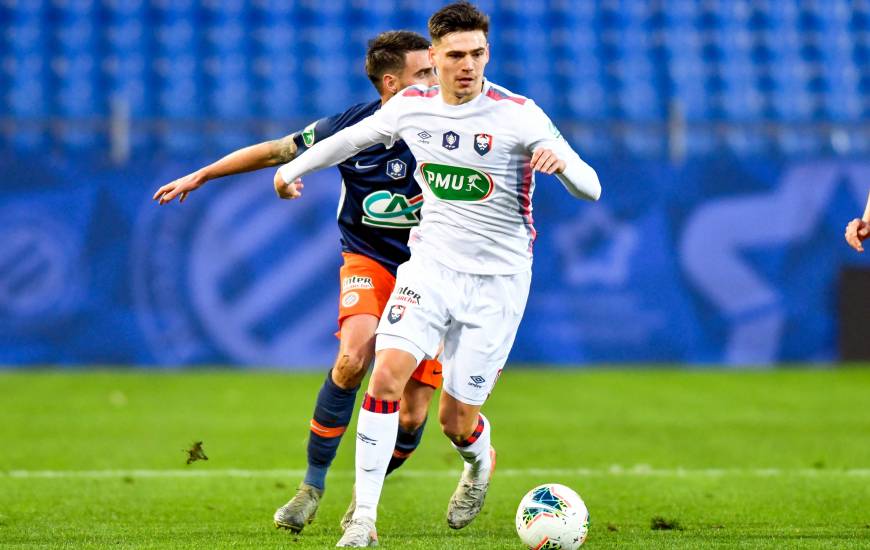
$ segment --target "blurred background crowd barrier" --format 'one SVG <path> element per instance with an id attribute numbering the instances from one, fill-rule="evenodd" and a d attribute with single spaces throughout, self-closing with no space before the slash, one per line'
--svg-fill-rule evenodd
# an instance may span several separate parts
<path id="1" fill-rule="evenodd" d="M 665 362 L 752 364 L 858 358 L 863 351 L 843 341 L 844 326 L 870 326 L 870 304 L 862 294 L 870 259 L 847 248 L 841 236 L 846 222 L 861 213 L 870 183 L 870 0 L 625 0 L 479 1 L 492 18 L 490 79 L 539 102 L 583 157 L 599 171 L 605 193 L 597 205 L 570 201 L 554 178 L 540 177 L 534 212 L 538 233 L 533 291 L 511 360 L 548 363 Z M 183 204 L 159 208 L 149 200 L 156 188 L 240 146 L 285 135 L 318 118 L 377 97 L 362 68 L 366 41 L 382 30 L 405 28 L 425 33 L 426 18 L 443 3 L 430 1 L 128 0 L 0 1 L 0 364 L 235 364 L 316 367 L 333 361 L 340 255 L 334 219 L 340 181 L 332 170 L 308 178 L 304 200 L 291 203 L 274 198 L 270 170 L 208 185 Z"/>

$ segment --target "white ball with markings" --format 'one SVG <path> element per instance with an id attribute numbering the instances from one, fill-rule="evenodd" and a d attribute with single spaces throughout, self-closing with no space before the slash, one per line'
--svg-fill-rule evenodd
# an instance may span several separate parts
<path id="1" fill-rule="evenodd" d="M 549 483 L 533 488 L 523 498 L 516 513 L 516 527 L 519 538 L 532 550 L 574 550 L 580 547 L 586 539 L 589 526 L 589 514 L 585 504 L 577 493 L 564 485 Z"/>

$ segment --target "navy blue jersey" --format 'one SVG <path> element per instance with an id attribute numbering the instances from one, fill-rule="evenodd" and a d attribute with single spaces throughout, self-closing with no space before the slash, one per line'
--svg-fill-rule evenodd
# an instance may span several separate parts
<path id="1" fill-rule="evenodd" d="M 395 274 L 398 266 L 411 256 L 407 243 L 410 229 L 419 224 L 423 196 L 412 175 L 417 165 L 409 149 L 403 141 L 397 141 L 390 150 L 379 144 L 367 149 L 339 164 L 338 168 L 342 178 L 342 188 L 337 218 L 341 236 L 342 249 L 347 252 L 361 254 L 375 260 Z M 293 136 L 300 153 L 320 141 L 345 128 L 353 125 L 377 111 L 381 106 L 380 100 L 369 103 L 354 105 L 342 113 L 316 121 Z"/>

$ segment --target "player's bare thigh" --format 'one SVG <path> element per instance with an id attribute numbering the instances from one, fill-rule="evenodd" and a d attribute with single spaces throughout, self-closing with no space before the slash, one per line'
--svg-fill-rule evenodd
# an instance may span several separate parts
<path id="1" fill-rule="evenodd" d="M 379 317 L 368 314 L 358 314 L 349 316 L 342 321 L 341 329 L 340 348 L 332 373 L 333 382 L 343 389 L 349 389 L 356 388 L 362 381 L 375 354 L 375 331 L 378 325 Z"/>
<path id="2" fill-rule="evenodd" d="M 439 406 L 439 418 L 443 433 L 455 443 L 459 443 L 472 435 L 478 423 L 478 416 L 481 406 L 464 403 L 449 395 L 446 391 L 442 391 Z"/>

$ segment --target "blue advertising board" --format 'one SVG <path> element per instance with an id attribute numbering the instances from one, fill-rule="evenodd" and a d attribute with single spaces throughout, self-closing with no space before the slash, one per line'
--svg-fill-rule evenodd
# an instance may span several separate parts
<path id="1" fill-rule="evenodd" d="M 281 201 L 273 194 L 270 170 L 212 182 L 182 203 L 160 207 L 149 199 L 157 187 L 208 161 L 135 163 L 120 169 L 68 159 L 31 159 L 7 157 L 0 160 L 0 363 L 13 368 L 46 364 L 158 365 L 167 368 L 204 363 L 318 369 L 334 361 L 340 249 L 335 217 L 340 181 L 332 169 L 306 178 L 305 196 L 299 201 Z M 589 162 L 597 169 L 605 191 L 597 204 L 573 200 L 553 177 L 539 177 L 533 212 L 538 231 L 532 291 L 510 361 L 563 364 L 632 362 L 758 364 L 836 360 L 836 278 L 843 265 L 870 265 L 870 256 L 857 254 L 842 242 L 843 225 L 862 210 L 870 184 L 870 161 L 743 159 L 698 160 L 676 168 L 662 162 L 611 159 Z"/>

